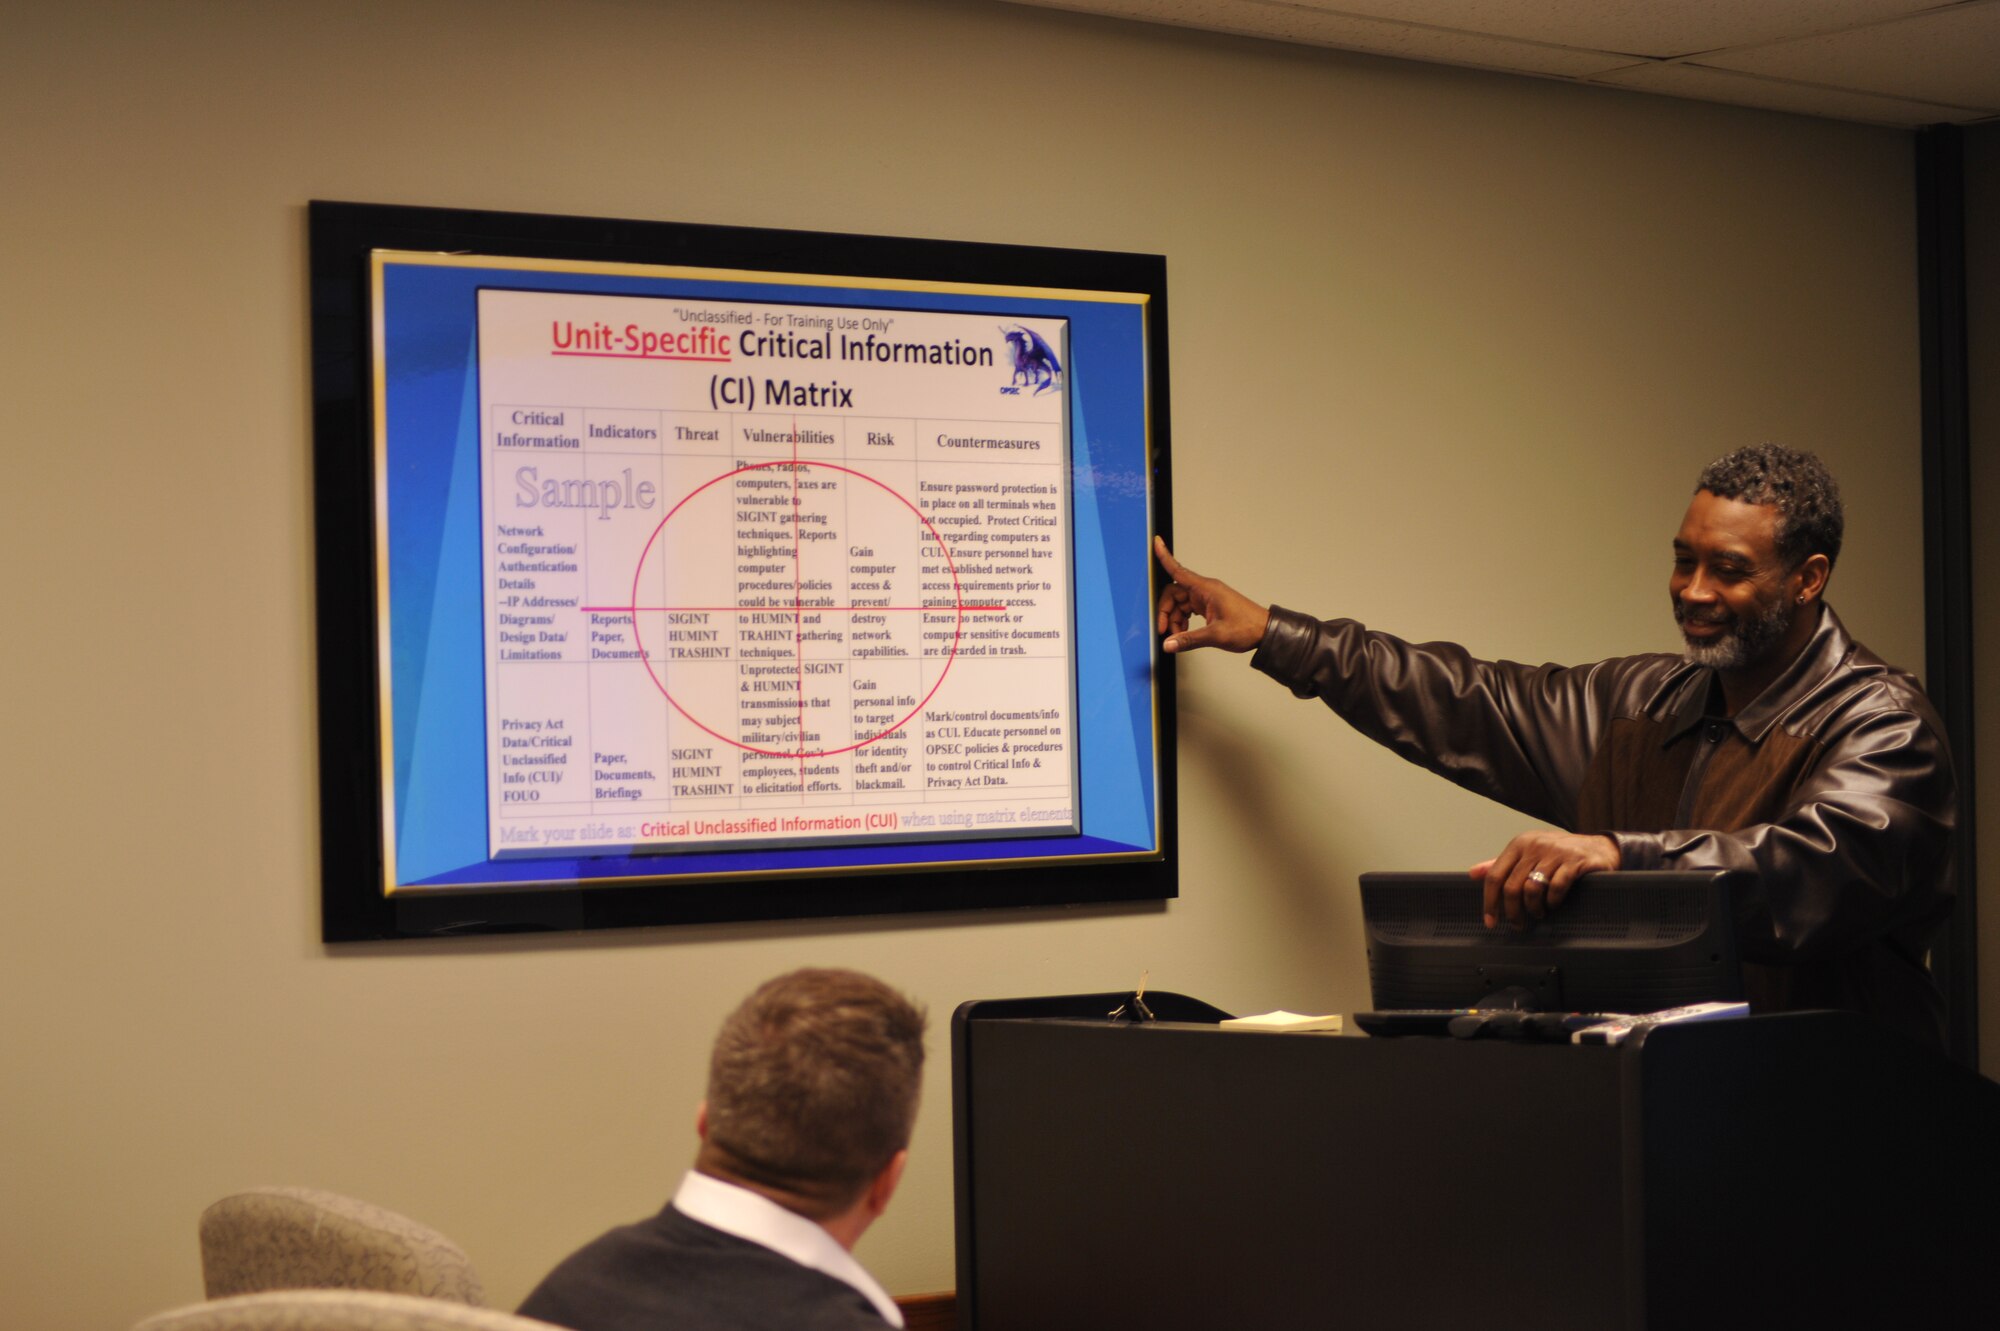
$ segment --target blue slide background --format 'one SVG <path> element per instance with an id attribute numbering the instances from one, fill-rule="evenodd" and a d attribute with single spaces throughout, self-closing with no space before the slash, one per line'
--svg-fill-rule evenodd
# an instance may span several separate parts
<path id="1" fill-rule="evenodd" d="M 385 263 L 383 285 L 386 380 L 390 671 L 397 886 L 434 888 L 487 883 L 557 886 L 602 879 L 962 862 L 992 862 L 1153 850 L 1157 846 L 1151 617 L 1144 307 L 1128 303 L 400 264 Z M 1069 320 L 1077 688 L 1082 834 L 1045 837 L 825 846 L 718 852 L 490 860 L 487 856 L 476 293 L 482 287 L 956 311 Z"/>

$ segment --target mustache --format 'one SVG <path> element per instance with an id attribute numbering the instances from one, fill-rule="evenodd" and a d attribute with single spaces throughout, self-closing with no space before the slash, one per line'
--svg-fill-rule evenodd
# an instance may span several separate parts
<path id="1" fill-rule="evenodd" d="M 1677 623 L 1710 626 L 1724 625 L 1732 621 L 1734 617 L 1728 610 L 1719 608 L 1704 612 L 1697 612 L 1677 601 L 1673 605 L 1674 618 Z"/>

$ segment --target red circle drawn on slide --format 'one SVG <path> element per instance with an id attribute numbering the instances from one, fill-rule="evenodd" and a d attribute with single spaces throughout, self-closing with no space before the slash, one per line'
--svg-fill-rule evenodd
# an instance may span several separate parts
<path id="1" fill-rule="evenodd" d="M 962 635 L 966 609 L 952 553 L 934 526 L 907 497 L 865 473 L 829 462 L 786 459 L 744 465 L 723 473 L 689 492 L 664 516 L 649 538 L 635 566 L 631 599 L 626 609 L 630 613 L 635 644 L 640 650 L 642 663 L 662 695 L 686 721 L 717 740 L 759 755 L 800 760 L 827 757 L 864 748 L 899 730 L 924 711 L 948 674 Z M 654 669 L 652 658 L 644 647 L 639 628 L 639 590 L 645 564 L 664 529 L 684 507 L 709 488 L 744 472 L 779 467 L 801 470 L 822 469 L 839 472 L 868 482 L 898 501 L 914 515 L 943 554 L 952 581 L 953 605 L 924 608 L 955 612 L 955 624 L 950 647 L 936 682 L 908 714 L 871 736 L 839 748 L 805 751 L 802 738 L 798 748 L 790 751 L 757 747 L 720 733 L 697 718 L 677 701 Z M 788 608 L 780 606 L 735 607 L 725 613 L 772 613 Z M 803 608 L 797 605 L 799 570 L 795 553 L 795 613 Z"/>

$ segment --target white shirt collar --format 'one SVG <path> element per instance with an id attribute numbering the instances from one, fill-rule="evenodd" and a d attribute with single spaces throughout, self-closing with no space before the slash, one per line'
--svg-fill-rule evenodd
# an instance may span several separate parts
<path id="1" fill-rule="evenodd" d="M 672 1207 L 693 1220 L 767 1248 L 799 1264 L 842 1281 L 863 1294 L 890 1325 L 899 1328 L 905 1325 L 900 1309 L 854 1257 L 818 1223 L 790 1211 L 754 1191 L 690 1169 L 673 1198 Z"/>

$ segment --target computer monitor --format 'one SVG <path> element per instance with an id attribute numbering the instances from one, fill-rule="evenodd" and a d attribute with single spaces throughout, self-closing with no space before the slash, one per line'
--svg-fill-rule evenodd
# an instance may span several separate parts
<path id="1" fill-rule="evenodd" d="M 1580 880 L 1560 906 L 1523 930 L 1483 926 L 1483 886 L 1463 873 L 1367 873 L 1360 880 L 1373 1002 L 1378 1011 L 1506 1006 L 1538 1011 L 1643 1013 L 1700 1002 L 1739 1000 L 1742 988 L 1728 872 L 1618 871 L 1591 874 Z"/>

